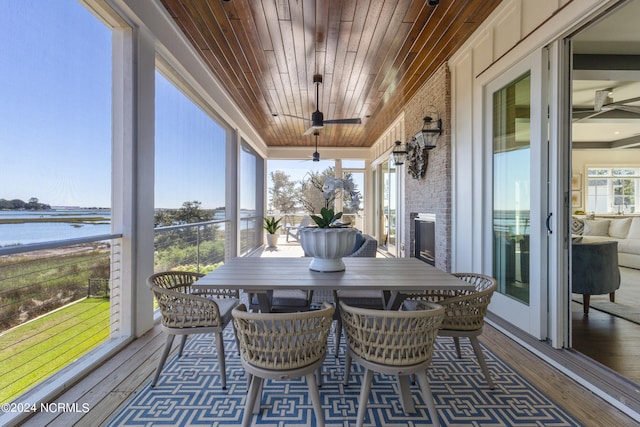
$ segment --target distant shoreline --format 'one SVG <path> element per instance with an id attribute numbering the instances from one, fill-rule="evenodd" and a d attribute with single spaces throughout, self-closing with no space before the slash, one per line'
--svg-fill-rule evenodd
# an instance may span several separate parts
<path id="1" fill-rule="evenodd" d="M 101 216 L 96 216 L 94 217 L 48 217 L 26 218 L 0 218 L 0 224 L 12 224 L 35 223 L 62 223 L 95 224 L 109 224 L 111 219 Z"/>

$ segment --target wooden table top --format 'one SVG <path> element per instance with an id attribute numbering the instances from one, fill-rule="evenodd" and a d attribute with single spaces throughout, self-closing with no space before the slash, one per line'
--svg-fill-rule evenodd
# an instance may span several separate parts
<path id="1" fill-rule="evenodd" d="M 415 258 L 375 258 L 363 257 L 343 258 L 347 270 L 340 272 L 318 272 L 309 270 L 310 258 L 281 258 L 237 257 L 228 261 L 222 266 L 195 282 L 194 287 L 240 289 L 250 292 L 261 292 L 274 289 L 327 289 L 331 290 L 352 289 L 373 289 L 399 291 L 438 289 L 474 289 L 473 285 Z"/>

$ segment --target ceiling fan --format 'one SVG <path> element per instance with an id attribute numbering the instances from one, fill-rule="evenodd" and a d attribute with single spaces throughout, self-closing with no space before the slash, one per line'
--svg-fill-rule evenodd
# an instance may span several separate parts
<path id="1" fill-rule="evenodd" d="M 325 124 L 361 124 L 361 118 L 336 119 L 324 120 L 324 115 L 319 109 L 319 85 L 323 83 L 322 75 L 316 73 L 313 78 L 313 82 L 316 87 L 316 110 L 312 114 L 311 121 L 311 127 L 304 132 L 304 135 L 309 135 L 318 130 L 323 128 Z M 297 116 L 285 114 L 281 114 L 281 115 L 309 121 L 309 119 Z M 278 114 L 273 114 L 274 116 L 278 116 Z"/>
<path id="2" fill-rule="evenodd" d="M 597 116 L 603 113 L 614 110 L 620 110 L 640 115 L 640 107 L 628 105 L 627 104 L 640 101 L 640 97 L 636 97 L 613 102 L 613 91 L 612 87 L 607 89 L 599 90 L 595 90 L 594 105 L 593 110 L 589 109 L 575 109 L 573 115 L 574 121 L 586 120 Z"/>
<path id="3" fill-rule="evenodd" d="M 323 81 L 321 74 L 315 74 L 313 78 L 313 82 L 316 87 L 316 111 L 312 112 L 311 127 L 303 134 L 307 135 L 310 134 L 315 130 L 324 128 L 324 124 L 361 124 L 361 119 L 359 118 L 340 119 L 324 120 L 323 113 L 319 111 L 319 88 Z"/>

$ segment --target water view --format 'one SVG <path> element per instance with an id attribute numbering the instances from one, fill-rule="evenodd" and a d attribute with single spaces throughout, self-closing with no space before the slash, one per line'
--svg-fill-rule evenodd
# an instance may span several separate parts
<path id="1" fill-rule="evenodd" d="M 65 210 L 31 211 L 18 210 L 14 211 L 0 211 L 0 247 L 27 244 L 86 237 L 111 233 L 111 210 L 96 209 L 92 210 L 79 210 L 67 209 Z"/>
<path id="2" fill-rule="evenodd" d="M 40 243 L 102 235 L 111 234 L 111 212 L 107 209 L 55 209 L 43 211 L 13 210 L 0 210 L 0 247 Z M 253 227 L 251 223 L 254 219 L 255 212 L 243 211 L 244 219 L 240 221 L 240 229 L 244 231 Z M 218 209 L 213 212 L 213 221 L 225 221 L 225 209 Z M 221 222 L 216 225 L 219 230 L 224 230 L 225 224 Z"/>

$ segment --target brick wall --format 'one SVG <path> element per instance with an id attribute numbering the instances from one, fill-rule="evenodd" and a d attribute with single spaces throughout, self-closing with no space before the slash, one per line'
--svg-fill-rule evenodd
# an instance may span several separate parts
<path id="1" fill-rule="evenodd" d="M 434 149 L 429 152 L 427 171 L 423 179 L 415 179 L 404 170 L 405 176 L 405 216 L 404 220 L 406 225 L 404 241 L 409 243 L 404 248 L 405 256 L 414 256 L 414 243 L 413 238 L 414 226 L 411 214 L 423 212 L 436 214 L 436 267 L 450 272 L 451 264 L 451 152 L 450 140 L 451 108 L 450 102 L 451 88 L 450 71 L 445 63 L 434 74 L 422 87 L 405 107 L 405 118 L 404 123 L 405 133 L 403 141 L 409 141 L 423 126 L 423 117 L 428 115 L 435 108 L 443 122 L 443 133 L 439 136 Z"/>

